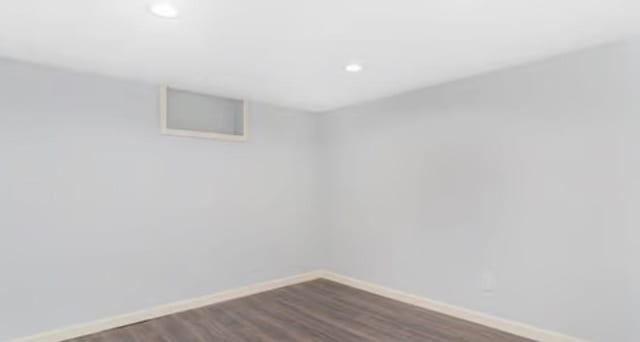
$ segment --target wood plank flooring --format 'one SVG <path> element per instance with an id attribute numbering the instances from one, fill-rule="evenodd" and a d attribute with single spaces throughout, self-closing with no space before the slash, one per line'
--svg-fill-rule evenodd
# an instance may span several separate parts
<path id="1" fill-rule="evenodd" d="M 323 279 L 319 279 L 205 307 L 168 316 L 68 341 L 77 342 L 100 342 L 123 341 L 127 342 L 174 341 L 186 342 L 223 341 L 271 341 L 275 342 L 298 341 L 405 341 L 418 342 L 422 341 L 437 342 L 463 341 L 486 342 L 518 342 L 530 340 L 379 296 Z"/>

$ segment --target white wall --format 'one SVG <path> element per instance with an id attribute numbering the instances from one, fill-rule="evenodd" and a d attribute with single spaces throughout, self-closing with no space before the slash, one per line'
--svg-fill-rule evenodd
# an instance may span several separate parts
<path id="1" fill-rule="evenodd" d="M 640 239 L 640 41 L 560 57 L 545 62 L 465 80 L 319 116 L 260 104 L 250 107 L 250 143 L 240 144 L 159 135 L 157 87 L 66 72 L 0 60 L 0 339 L 29 334 L 326 266 L 337 272 L 477 310 L 598 341 L 638 341 L 640 272 L 637 263 Z M 486 277 L 496 280 L 491 292 L 483 291 Z"/>
<path id="2" fill-rule="evenodd" d="M 340 273 L 507 318 L 597 341 L 636 341 L 640 339 L 638 314 L 640 213 L 640 40 L 628 43 L 602 47 L 522 67 L 460 81 L 334 112 L 323 118 L 327 148 L 323 155 L 330 181 L 325 204 L 331 214 L 331 269 Z M 486 278 L 494 278 L 493 292 L 483 291 Z"/>
<path id="3" fill-rule="evenodd" d="M 0 339 L 21 336 L 227 289 L 316 269 L 319 261 L 317 196 L 316 149 L 318 116 L 260 104 L 252 104 L 250 111 L 250 142 L 230 143 L 159 135 L 158 87 L 60 71 L 0 60 Z"/>

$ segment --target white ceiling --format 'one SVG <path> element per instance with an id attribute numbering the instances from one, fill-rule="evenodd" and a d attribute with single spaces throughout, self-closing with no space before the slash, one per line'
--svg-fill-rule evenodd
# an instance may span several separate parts
<path id="1" fill-rule="evenodd" d="M 640 0 L 173 0 L 180 11 L 180 19 L 168 20 L 153 16 L 147 10 L 150 0 L 6 0 L 0 5 L 0 56 L 156 83 L 166 83 L 192 90 L 245 98 L 316 111 L 328 110 L 462 77 L 625 37 L 640 32 Z M 342 67 L 349 62 L 361 62 L 366 70 L 356 74 L 345 73 Z"/>

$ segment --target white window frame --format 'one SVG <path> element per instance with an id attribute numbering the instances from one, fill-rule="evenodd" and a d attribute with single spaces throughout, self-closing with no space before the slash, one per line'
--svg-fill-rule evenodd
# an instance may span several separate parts
<path id="1" fill-rule="evenodd" d="M 237 142 L 244 142 L 248 140 L 248 124 L 247 120 L 248 104 L 246 100 L 242 100 L 242 106 L 243 110 L 242 114 L 243 118 L 243 126 L 242 135 L 220 133 L 199 131 L 167 128 L 168 118 L 167 120 L 168 112 L 168 86 L 165 85 L 160 87 L 160 97 L 161 133 L 167 135 L 201 138 Z"/>

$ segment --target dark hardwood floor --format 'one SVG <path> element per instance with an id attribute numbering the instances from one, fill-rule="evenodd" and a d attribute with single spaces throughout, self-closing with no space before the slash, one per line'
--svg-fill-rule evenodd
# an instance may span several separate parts
<path id="1" fill-rule="evenodd" d="M 280 342 L 289 341 L 412 341 L 447 342 L 454 341 L 501 342 L 512 341 L 517 342 L 530 340 L 379 296 L 326 280 L 320 279 L 168 316 L 72 340 L 76 342 L 136 341 L 276 341 Z"/>

